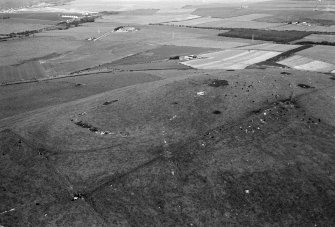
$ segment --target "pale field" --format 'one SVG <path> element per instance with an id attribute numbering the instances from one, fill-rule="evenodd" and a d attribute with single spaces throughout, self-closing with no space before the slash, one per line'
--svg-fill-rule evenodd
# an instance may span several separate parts
<path id="1" fill-rule="evenodd" d="M 296 67 L 295 66 L 307 64 L 313 61 L 313 59 L 312 59 L 298 55 L 293 55 L 295 56 L 292 56 L 283 60 L 282 60 L 277 63 L 282 64 L 288 66 L 292 68 Z"/>
<path id="2" fill-rule="evenodd" d="M 318 34 L 312 34 L 308 36 L 307 36 L 300 40 L 297 41 L 306 41 L 321 42 L 325 41 L 330 42 L 335 42 L 335 35 Z"/>
<path id="3" fill-rule="evenodd" d="M 308 71 L 312 71 L 328 73 L 334 70 L 335 70 L 335 65 L 333 64 L 321 61 L 306 57 L 298 55 L 293 56 L 278 62 L 280 64 L 288 66 L 295 69 Z"/>
<path id="4" fill-rule="evenodd" d="M 259 29 L 272 29 L 278 26 L 280 26 L 283 24 L 279 23 L 272 23 L 253 21 L 237 21 L 226 19 L 221 19 L 221 20 L 205 23 L 199 24 L 196 26 L 200 27 L 208 27 L 227 28 L 240 28 Z"/>
<path id="5" fill-rule="evenodd" d="M 195 9 L 186 9 L 180 8 L 177 8 L 173 9 L 161 9 L 156 12 L 156 14 L 192 14 L 190 13 L 194 12 Z"/>
<path id="6" fill-rule="evenodd" d="M 200 38 L 190 38 L 188 39 L 176 39 L 165 42 L 164 44 L 180 46 L 187 46 L 202 47 L 207 48 L 205 47 L 211 48 L 228 49 L 246 45 L 248 44 L 246 41 L 246 43 L 230 41 L 219 41 L 206 39 Z"/>
<path id="7" fill-rule="evenodd" d="M 303 56 L 311 58 L 317 60 L 328 62 L 334 64 L 335 64 L 335 46 L 329 46 L 317 45 L 310 48 L 306 49 L 299 52 L 296 54 Z"/>
<path id="8" fill-rule="evenodd" d="M 258 13 L 260 14 L 249 14 L 241 16 L 232 17 L 228 18 L 226 18 L 227 20 L 236 21 L 251 21 L 262 18 L 267 17 L 272 15 L 268 14 L 262 14 Z"/>
<path id="9" fill-rule="evenodd" d="M 320 61 L 316 60 L 315 60 L 311 62 L 310 63 L 296 66 L 294 68 L 299 70 L 312 71 L 328 73 L 333 71 L 334 69 L 335 71 L 335 65 Z"/>
<path id="10" fill-rule="evenodd" d="M 200 17 L 202 18 L 197 18 L 195 19 L 182 21 L 176 22 L 172 22 L 168 23 L 169 25 L 184 26 L 197 26 L 197 25 L 210 22 L 220 21 L 223 19 L 208 17 Z"/>
<path id="11" fill-rule="evenodd" d="M 196 68 L 201 69 L 244 69 L 250 65 L 264 61 L 268 59 L 276 56 L 280 54 L 280 52 L 268 51 L 250 50 L 252 51 L 238 50 L 223 50 L 225 51 L 216 52 L 208 54 L 200 55 L 200 57 L 204 57 L 204 59 L 200 59 L 183 62 L 182 64 Z"/>
<path id="12" fill-rule="evenodd" d="M 142 16 L 136 15 L 120 15 L 104 16 L 102 20 L 101 18 L 99 21 L 104 22 L 111 22 L 125 24 L 130 24 L 147 25 L 151 23 L 162 23 L 172 21 L 179 21 L 188 20 L 200 17 L 196 15 L 186 14 L 156 14 L 154 15 L 147 15 L 149 16 L 143 15 Z"/>
<path id="13" fill-rule="evenodd" d="M 307 10 L 311 10 L 315 8 L 315 1 L 296 1 L 286 0 L 283 0 L 279 1 L 270 1 L 257 3 L 250 5 L 252 9 L 256 9 L 258 8 L 264 10 L 292 10 L 296 11 Z M 321 8 L 325 8 L 327 6 L 327 2 L 326 1 L 322 1 L 322 2 L 318 4 Z M 330 1 L 330 5 L 333 5 L 332 1 L 331 3 Z"/>
<path id="14" fill-rule="evenodd" d="M 284 24 L 284 25 L 276 27 L 275 30 L 280 31 L 294 31 L 292 30 L 297 31 L 309 31 L 307 30 L 311 28 L 307 26 L 294 25 L 292 24 Z"/>
<path id="15" fill-rule="evenodd" d="M 259 44 L 247 46 L 239 47 L 236 49 L 249 50 L 261 50 L 272 51 L 285 52 L 299 47 L 302 45 L 292 45 L 284 44 L 266 43 L 262 43 L 264 44 Z"/>

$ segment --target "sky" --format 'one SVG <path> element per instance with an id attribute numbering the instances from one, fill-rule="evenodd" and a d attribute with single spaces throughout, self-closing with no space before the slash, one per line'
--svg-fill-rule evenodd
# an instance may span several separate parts
<path id="1" fill-rule="evenodd" d="M 107 10 L 129 10 L 139 8 L 177 8 L 181 7 L 185 5 L 200 4 L 213 3 L 215 2 L 220 3 L 236 3 L 238 4 L 245 1 L 249 2 L 260 1 L 266 1 L 264 0 L 70 0 L 71 1 L 64 6 L 56 6 L 57 9 L 60 9 L 72 11 L 88 11 L 97 12 Z M 27 3 L 48 2 L 60 1 L 59 2 L 68 1 L 68 0 L 0 0 L 0 9 L 17 8 L 21 6 L 23 2 Z"/>

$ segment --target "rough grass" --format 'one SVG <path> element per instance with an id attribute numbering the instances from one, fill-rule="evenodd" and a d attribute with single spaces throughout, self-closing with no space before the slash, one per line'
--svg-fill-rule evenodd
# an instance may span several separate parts
<path id="1" fill-rule="evenodd" d="M 32 62 L 28 62 L 20 65 L 14 66 L 0 66 L 0 84 L 4 84 L 12 82 L 22 81 L 35 80 L 47 77 L 46 73 L 43 68 L 42 65 L 38 62 L 34 61 Z"/>
<path id="2" fill-rule="evenodd" d="M 73 197 L 69 186 L 66 181 L 53 167 L 42 153 L 38 149 L 33 147 L 22 138 L 9 130 L 0 132 L 0 170 L 1 184 L 0 189 L 1 193 L 0 216 L 0 222 L 2 226 L 74 226 L 81 222 L 81 226 L 102 226 L 103 222 L 97 216 L 87 204 L 80 200 L 72 201 Z"/>
<path id="3" fill-rule="evenodd" d="M 37 217 L 45 217 L 43 211 L 49 211 L 47 216 L 58 222 L 54 225 L 72 226 L 73 222 L 90 225 L 95 213 L 104 220 L 107 226 L 312 226 L 333 226 L 335 222 L 333 212 L 335 204 L 335 156 L 333 151 L 335 138 L 334 127 L 311 115 L 306 110 L 300 95 L 330 86 L 333 82 L 320 74 L 297 72 L 287 77 L 278 70 L 256 71 L 249 70 L 229 73 L 218 72 L 215 76 L 208 73 L 198 78 L 193 75 L 188 79 L 162 85 L 163 81 L 111 93 L 107 96 L 95 97 L 94 101 L 87 99 L 72 106 L 60 106 L 37 116 L 25 117 L 24 121 L 13 126 L 31 142 L 46 145 L 45 149 L 35 149 L 38 155 L 52 163 L 74 188 L 72 193 L 77 199 L 65 197 L 61 206 L 56 203 L 46 203 L 38 213 L 31 213 L 31 219 L 26 226 L 39 224 Z M 91 124 L 121 131 L 126 129 L 129 134 L 127 138 L 99 137 L 87 129 L 82 129 L 69 121 L 72 116 Z M 2 148 L 15 147 L 18 141 L 10 142 L 1 136 Z M 7 217 L 12 219 L 6 223 L 15 224 L 15 215 L 20 218 L 21 214 L 10 213 Z M 315 89 L 303 89 L 297 86 L 303 83 L 315 86 Z M 23 158 L 24 151 L 20 150 L 12 158 Z M 13 172 L 10 165 L 2 170 L 5 174 Z M 51 219 L 42 219 L 41 226 L 49 225 Z M 158 130 L 145 134 L 156 125 Z M 199 91 L 205 91 L 204 96 L 196 96 Z M 18 175 L 17 182 L 26 175 Z M 71 149 L 65 149 L 68 141 Z M 26 185 L 36 185 L 30 181 Z M 162 143 L 165 137 L 168 143 Z M 9 163 L 7 158 L 3 163 Z M 27 187 L 35 190 L 34 186 Z M 49 201 L 43 197 L 42 201 Z"/>
<path id="4" fill-rule="evenodd" d="M 228 32 L 220 33 L 219 36 L 237 38 L 251 39 L 253 38 L 256 40 L 273 41 L 279 43 L 288 43 L 292 41 L 301 39 L 313 33 L 309 32 L 299 31 L 279 31 L 269 30 L 251 29 L 237 28 L 233 28 L 235 29 L 230 29 Z"/>
<path id="5" fill-rule="evenodd" d="M 116 74 L 112 73 L 100 74 L 92 74 L 92 75 L 61 79 L 49 81 L 42 81 L 38 83 L 5 86 L 1 86 L 0 93 L 1 100 L 0 105 L 0 119 L 30 111 L 36 109 L 59 104 L 83 98 L 100 93 L 136 84 L 144 83 L 158 80 L 161 78 L 149 74 L 138 72 L 132 73 L 120 73 Z"/>
<path id="6" fill-rule="evenodd" d="M 330 142 L 332 136 L 326 136 L 333 128 L 308 118 L 301 121 L 300 117 L 306 116 L 294 99 L 289 99 L 278 102 L 252 114 L 251 118 L 228 129 L 220 128 L 208 132 L 199 140 L 192 140 L 187 143 L 177 145 L 170 147 L 171 155 L 167 158 L 162 158 L 150 165 L 116 178 L 106 187 L 87 194 L 88 201 L 103 218 L 107 223 L 112 224 L 167 226 L 173 225 L 184 226 L 225 226 L 229 225 L 238 226 L 303 226 L 316 225 L 326 226 L 335 224 L 335 218 L 332 211 L 335 207 L 335 188 L 332 180 L 328 178 L 327 171 L 335 171 L 331 164 L 334 160 L 331 145 L 319 146 L 321 141 L 317 142 L 318 138 L 322 138 L 324 145 Z M 267 125 L 264 134 L 252 133 L 245 137 L 244 129 L 248 124 L 254 125 L 258 117 L 265 118 Z M 280 129 L 285 131 L 289 137 L 281 136 Z M 329 160 L 320 157 L 324 155 L 329 156 Z M 299 117 L 292 125 L 292 118 Z M 270 114 L 265 117 L 264 111 Z M 313 145 L 313 150 L 307 147 Z M 235 157 L 239 161 L 233 161 Z M 300 155 L 306 157 L 302 159 Z"/>

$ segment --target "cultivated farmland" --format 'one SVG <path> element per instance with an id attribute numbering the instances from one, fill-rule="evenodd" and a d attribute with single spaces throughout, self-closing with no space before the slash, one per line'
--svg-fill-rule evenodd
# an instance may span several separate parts
<path id="1" fill-rule="evenodd" d="M 335 35 L 319 34 L 312 34 L 308 36 L 307 36 L 302 39 L 297 41 L 298 42 L 307 42 L 311 41 L 312 42 L 319 43 L 324 42 L 335 43 Z"/>
<path id="2" fill-rule="evenodd" d="M 297 53 L 298 54 L 302 56 L 308 57 L 314 59 L 323 61 L 335 64 L 335 47 L 333 46 L 326 46 L 316 45 L 311 48 L 303 50 Z"/>
<path id="3" fill-rule="evenodd" d="M 250 65 L 267 60 L 268 59 L 276 56 L 280 54 L 280 52 L 269 51 L 247 50 L 249 51 L 243 50 L 223 50 L 225 51 L 216 52 L 199 56 L 202 59 L 193 60 L 181 63 L 189 66 L 201 69 L 243 69 Z"/>
<path id="4" fill-rule="evenodd" d="M 180 46 L 200 47 L 205 48 L 213 48 L 224 49 L 228 49 L 241 46 L 248 44 L 248 40 L 244 43 L 240 42 L 228 41 L 223 41 L 206 39 L 198 38 L 191 38 L 189 39 L 175 39 L 170 41 L 166 41 L 165 44 Z"/>
<path id="5" fill-rule="evenodd" d="M 210 22 L 221 21 L 221 19 L 209 17 L 203 17 L 199 18 L 187 20 L 174 22 L 171 22 L 167 23 L 167 24 L 179 26 L 197 26 L 201 24 Z"/>
<path id="6" fill-rule="evenodd" d="M 314 59 L 297 55 L 293 56 L 278 62 L 280 64 L 288 66 L 292 68 L 300 70 L 313 71 L 328 73 L 333 71 L 334 69 L 335 71 L 335 64 L 333 64 Z"/>

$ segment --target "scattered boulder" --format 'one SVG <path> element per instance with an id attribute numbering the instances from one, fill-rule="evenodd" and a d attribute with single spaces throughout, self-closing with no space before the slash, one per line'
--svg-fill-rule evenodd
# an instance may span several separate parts
<path id="1" fill-rule="evenodd" d="M 217 79 L 209 81 L 208 85 L 212 87 L 215 87 L 228 86 L 229 84 L 227 80 L 222 80 Z"/>
<path id="2" fill-rule="evenodd" d="M 309 85 L 303 84 L 298 84 L 297 86 L 305 89 L 316 88 L 314 87 Z"/>
<path id="3" fill-rule="evenodd" d="M 138 31 L 138 29 L 134 27 L 126 26 L 120 26 L 116 28 L 115 27 L 114 32 L 134 32 Z"/>
<path id="4" fill-rule="evenodd" d="M 282 75 L 291 75 L 291 73 L 287 72 L 281 72 Z"/>
<path id="5" fill-rule="evenodd" d="M 113 103 L 118 102 L 118 100 L 114 100 L 110 101 L 107 101 L 103 103 L 104 106 L 109 105 Z"/>
<path id="6" fill-rule="evenodd" d="M 172 56 L 168 59 L 171 60 L 179 60 L 180 58 L 180 56 Z"/>
<path id="7" fill-rule="evenodd" d="M 75 87 L 80 87 L 85 85 L 86 84 L 77 83 L 76 82 Z"/>

